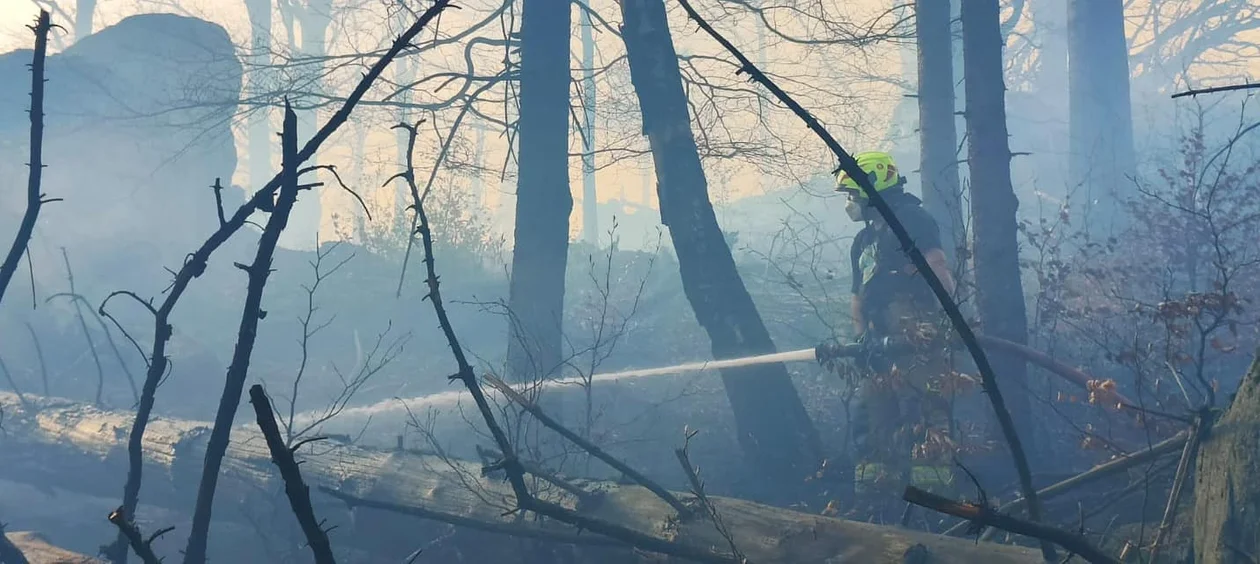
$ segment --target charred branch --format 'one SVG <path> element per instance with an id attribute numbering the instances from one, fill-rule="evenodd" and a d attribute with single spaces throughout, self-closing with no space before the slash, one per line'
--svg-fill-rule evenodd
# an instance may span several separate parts
<path id="1" fill-rule="evenodd" d="M 169 527 L 158 530 L 146 540 L 138 527 L 127 515 L 121 506 L 110 513 L 107 518 L 109 522 L 113 524 L 118 528 L 121 535 L 125 538 L 132 549 L 144 564 L 159 564 L 163 561 L 156 556 L 152 548 L 152 543 L 163 535 L 173 530 L 175 527 Z"/>
<path id="2" fill-rule="evenodd" d="M 1170 97 L 1174 99 L 1189 96 L 1196 96 L 1200 94 L 1205 94 L 1243 90 L 1260 88 L 1260 83 L 1247 83 L 1224 86 L 1199 89 L 1193 89 L 1174 94 Z"/>
<path id="3" fill-rule="evenodd" d="M 1074 533 L 1005 515 L 984 505 L 956 501 L 920 489 L 909 485 L 902 496 L 906 502 L 966 520 L 976 525 L 997 528 L 1036 539 L 1054 543 L 1094 564 L 1119 564 L 1119 561 L 1094 546 L 1082 536 Z"/>
<path id="4" fill-rule="evenodd" d="M 36 23 L 32 28 L 35 35 L 35 47 L 32 60 L 31 105 L 29 112 L 30 124 L 30 155 L 27 194 L 27 205 L 16 235 L 0 268 L 0 302 L 22 258 L 26 252 L 42 206 L 60 199 L 48 199 L 41 191 L 42 170 L 44 166 L 42 156 L 44 124 L 44 106 L 45 66 L 48 37 L 52 26 L 49 12 L 42 9 Z"/>
<path id="5" fill-rule="evenodd" d="M 576 445 L 622 474 L 627 478 L 651 491 L 676 510 L 680 516 L 688 516 L 692 511 L 675 496 L 667 490 L 596 445 L 570 430 L 551 417 L 533 402 L 504 382 L 490 374 L 483 377 L 490 385 L 501 392 L 511 401 L 529 413 L 542 424 Z"/>
<path id="6" fill-rule="evenodd" d="M 293 511 L 318 564 L 335 564 L 335 560 L 327 534 L 320 521 L 316 518 L 309 494 L 309 488 L 304 482 L 297 462 L 294 457 L 294 450 L 289 447 L 282 436 L 269 400 L 261 385 L 253 385 L 250 390 L 250 400 L 255 412 L 257 424 L 265 439 L 274 464 L 278 467 L 285 484 L 285 491 Z"/>
<path id="7" fill-rule="evenodd" d="M 281 136 L 282 160 L 281 186 L 271 214 L 261 236 L 253 263 L 248 266 L 236 265 L 248 274 L 248 285 L 236 343 L 207 449 L 203 471 L 195 505 L 190 535 L 185 553 L 185 563 L 200 564 L 205 562 L 213 500 L 221 466 L 247 374 L 257 335 L 258 322 L 267 314 L 261 308 L 264 290 L 272 268 L 272 261 L 281 233 L 285 228 L 297 199 L 298 188 L 297 116 L 290 108 L 286 108 Z"/>

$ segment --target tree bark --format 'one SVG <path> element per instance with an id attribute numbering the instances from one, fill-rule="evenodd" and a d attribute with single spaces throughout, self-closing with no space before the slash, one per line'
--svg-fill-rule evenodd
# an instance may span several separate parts
<path id="1" fill-rule="evenodd" d="M 306 456 L 301 467 L 304 478 L 314 491 L 333 490 L 340 496 L 418 508 L 430 519 L 445 520 L 460 516 L 460 526 L 523 536 L 600 540 L 594 533 L 577 531 L 550 520 L 520 519 L 503 511 L 513 506 L 511 489 L 498 478 L 481 476 L 480 464 L 401 451 L 382 451 L 324 441 L 321 456 Z M 894 563 L 911 546 L 924 544 L 936 564 L 992 563 L 997 564 L 1033 564 L 1041 561 L 1036 552 L 1026 548 L 984 543 L 797 512 L 736 499 L 710 496 L 741 549 L 751 561 L 761 564 L 823 564 L 827 562 Z M 88 476 L 122 475 L 127 465 L 123 445 L 132 415 L 119 411 L 106 411 L 61 399 L 27 396 L 32 405 L 24 408 L 13 393 L 0 392 L 0 407 L 5 413 L 6 434 L 0 434 L 5 464 L 0 465 L 0 478 L 99 495 L 116 494 L 110 480 L 84 479 Z M 145 463 L 159 470 L 146 476 L 146 499 L 177 510 L 188 510 L 206 447 L 209 423 L 166 418 L 153 421 L 144 438 Z M 585 513 L 687 546 L 708 548 L 727 544 L 710 522 L 699 518 L 678 522 L 667 504 L 643 488 L 603 482 L 581 483 L 600 500 L 594 507 L 578 507 Z M 252 425 L 234 428 L 225 460 L 220 494 L 238 500 L 215 518 L 231 518 L 234 508 L 283 487 L 261 434 Z M 332 531 L 332 543 L 351 542 L 351 534 L 341 527 Z M 412 547 L 417 542 L 415 527 L 398 527 Z M 572 507 L 572 498 L 543 495 Z M 344 516 L 329 516 L 329 522 L 343 522 Z M 320 493 L 317 502 L 331 500 Z"/>
<path id="2" fill-rule="evenodd" d="M 971 202 L 976 302 L 983 333 L 1019 344 L 1027 344 L 1027 324 L 1018 253 L 1017 211 L 1018 201 L 1014 193 L 1010 173 L 1010 154 L 1006 121 L 999 0 L 970 0 L 961 7 L 964 38 L 964 68 L 967 105 L 966 114 L 969 165 L 971 176 Z M 995 372 L 1002 375 L 999 386 L 1015 421 L 1016 428 L 1032 459 L 1037 457 L 1026 389 L 1027 369 L 1023 359 L 1001 351 L 992 351 L 991 359 Z"/>
<path id="3" fill-rule="evenodd" d="M 1081 195 L 1077 199 L 1091 206 L 1087 223 L 1100 235 L 1109 235 L 1098 226 L 1107 226 L 1113 230 L 1123 225 L 1123 202 L 1131 182 L 1128 177 L 1134 173 L 1135 163 L 1127 40 L 1125 33 L 1124 4 L 1123 0 L 1068 0 L 1069 122 L 1069 189 L 1077 189 Z"/>
<path id="4" fill-rule="evenodd" d="M 508 381 L 522 381 L 550 376 L 562 363 L 562 320 L 569 237 L 569 221 L 573 205 L 568 174 L 568 135 L 569 113 L 571 8 L 569 4 L 550 0 L 523 0 L 521 19 L 521 60 L 518 176 L 515 232 L 508 306 L 512 316 L 507 355 Z"/>
<path id="5" fill-rule="evenodd" d="M 1244 378 L 1229 408 L 1212 428 L 1209 436 L 1201 447 L 1197 465 L 1193 522 L 1195 562 L 1199 564 L 1222 564 L 1255 561 L 1260 555 L 1260 361 L 1255 361 Z"/>
<path id="6" fill-rule="evenodd" d="M 915 7 L 918 50 L 918 98 L 920 141 L 920 173 L 924 206 L 939 223 L 945 253 L 952 263 L 957 255 L 958 247 L 966 245 L 959 232 L 963 224 L 957 148 L 958 141 L 955 117 L 955 101 L 950 8 L 949 3 L 938 0 L 916 0 Z"/>
<path id="7" fill-rule="evenodd" d="M 623 19 L 622 29 L 633 84 L 642 113 L 644 135 L 648 137 L 654 161 L 662 223 L 668 228 L 679 263 L 684 290 L 698 321 L 711 340 L 713 358 L 722 359 L 775 352 L 775 346 L 739 274 L 712 207 L 695 140 L 691 130 L 687 102 L 662 0 L 624 0 L 621 4 Z M 737 435 L 745 455 L 760 471 L 765 496 L 788 495 L 803 482 L 804 477 L 817 471 L 822 460 L 819 437 L 782 363 L 724 370 L 720 373 L 734 415 Z"/>
<path id="8" fill-rule="evenodd" d="M 293 16 L 300 31 L 300 44 L 289 46 L 299 57 L 309 59 L 310 63 L 302 65 L 302 76 L 304 83 L 298 88 L 317 94 L 323 93 L 325 65 L 322 60 L 327 56 L 327 33 L 332 20 L 333 4 L 331 0 L 306 0 L 292 3 Z M 310 190 L 302 193 L 294 206 L 289 221 L 289 226 L 281 237 L 281 246 L 292 249 L 313 249 L 323 218 L 321 196 L 322 191 Z M 298 107 L 295 111 L 298 117 L 299 130 L 311 134 L 319 128 L 318 109 Z M 298 95 L 299 107 L 320 103 L 319 99 L 313 97 L 304 99 Z M 318 153 L 311 160 L 311 165 L 318 165 L 320 160 Z M 320 176 L 322 171 L 311 172 L 311 176 Z"/>

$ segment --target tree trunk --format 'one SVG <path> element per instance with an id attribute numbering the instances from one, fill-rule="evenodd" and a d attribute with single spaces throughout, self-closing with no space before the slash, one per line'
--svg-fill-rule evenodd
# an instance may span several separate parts
<path id="1" fill-rule="evenodd" d="M 460 516 L 462 528 L 496 528 L 519 536 L 544 534 L 599 542 L 602 538 L 549 520 L 523 519 L 504 510 L 512 506 L 512 492 L 502 480 L 481 475 L 479 464 L 404 451 L 381 451 L 325 440 L 315 457 L 303 446 L 301 472 L 320 503 L 333 501 L 324 491 L 428 510 L 431 522 Z M 821 516 L 715 496 L 711 497 L 737 544 L 751 561 L 761 564 L 899 563 L 909 547 L 922 543 L 936 564 L 992 563 L 997 564 L 1031 564 L 1040 562 L 1039 554 L 1027 548 L 997 545 Z M 0 392 L 6 432 L 0 435 L 4 464 L 0 466 L 0 479 L 105 496 L 116 495 L 114 478 L 127 472 L 124 443 L 132 414 L 119 411 L 106 411 L 61 399 L 26 396 L 30 406 L 25 408 L 13 393 Z M 208 423 L 164 418 L 153 421 L 144 440 L 145 464 L 160 470 L 146 473 L 145 497 L 164 507 L 188 510 L 209 433 Z M 678 521 L 669 506 L 641 487 L 602 482 L 579 482 L 597 498 L 592 507 L 578 508 L 587 514 L 689 547 L 727 547 L 726 542 L 709 522 L 699 517 Z M 281 486 L 262 436 L 252 425 L 234 428 L 224 467 L 221 495 L 232 500 L 217 517 L 225 518 L 258 496 L 269 496 Z M 395 526 L 399 522 L 370 518 L 376 530 L 350 533 L 346 515 L 336 515 L 332 503 L 317 509 L 333 529 L 333 542 L 353 543 L 355 536 L 398 530 L 409 547 L 425 544 L 416 527 Z M 573 498 L 558 493 L 538 495 L 574 507 Z M 356 508 L 354 521 L 367 520 L 372 509 Z M 432 537 L 447 536 L 446 530 L 436 530 Z M 171 546 L 169 539 L 154 548 Z"/>
<path id="2" fill-rule="evenodd" d="M 948 3 L 937 0 L 916 0 L 916 34 L 918 45 L 918 98 L 920 141 L 920 166 L 921 188 L 925 207 L 940 224 L 942 241 L 946 243 L 944 250 L 952 263 L 957 255 L 958 247 L 965 245 L 960 232 L 963 225 L 957 149 L 958 142 L 955 118 L 955 101 L 950 8 Z"/>
<path id="3" fill-rule="evenodd" d="M 1122 205 L 1132 181 L 1127 177 L 1135 172 L 1135 162 L 1127 45 L 1125 33 L 1124 4 L 1123 0 L 1068 0 L 1068 29 L 1070 140 L 1069 188 L 1078 190 L 1079 200 L 1091 207 L 1086 225 L 1093 226 L 1100 236 L 1110 235 L 1097 226 L 1106 226 L 1113 230 L 1123 225 Z"/>
<path id="4" fill-rule="evenodd" d="M 558 370 L 562 361 L 562 319 L 569 236 L 569 221 L 573 205 L 568 174 L 568 147 L 571 11 L 570 4 L 551 0 L 524 0 L 521 17 L 521 59 L 518 175 L 515 232 L 509 298 L 511 332 L 507 353 L 508 378 L 518 381 L 548 377 Z"/>
<path id="5" fill-rule="evenodd" d="M 1020 344 L 1027 344 L 1027 324 L 1018 253 L 1017 211 L 1018 201 L 1014 193 L 1010 173 L 1010 154 L 1006 121 L 999 0 L 969 0 L 962 5 L 968 155 L 971 180 L 971 204 L 976 302 L 983 333 Z M 1030 459 L 1036 451 L 1026 389 L 1027 371 L 1024 359 L 994 350 L 990 358 L 995 372 L 1001 375 L 1000 387 Z"/>
<path id="6" fill-rule="evenodd" d="M 688 107 L 662 0 L 622 0 L 623 33 L 633 85 L 642 111 L 643 131 L 648 138 L 654 160 L 662 223 L 668 228 L 678 258 L 684 290 L 697 320 L 710 337 L 713 357 L 720 359 L 775 352 L 775 347 L 756 308 L 741 279 L 710 202 L 704 173 L 690 126 Z M 788 495 L 803 482 L 804 477 L 817 471 L 822 460 L 819 437 L 782 363 L 722 370 L 722 379 L 733 412 L 738 439 L 747 457 L 761 470 L 758 482 L 766 488 L 764 495 Z"/>
<path id="7" fill-rule="evenodd" d="M 583 186 L 583 239 L 589 244 L 597 247 L 599 243 L 598 198 L 595 179 L 595 125 L 596 83 L 595 83 L 593 26 L 589 11 L 580 7 L 581 12 L 582 78 L 582 94 L 584 114 L 583 125 L 583 154 L 582 158 Z"/>
<path id="8" fill-rule="evenodd" d="M 1210 436 L 1201 447 L 1196 473 L 1195 500 L 1193 521 L 1195 564 L 1229 564 L 1248 561 L 1245 555 L 1252 555 L 1251 563 L 1260 555 L 1260 359 L 1252 364 L 1228 410 L 1212 428 Z"/>
<path id="9" fill-rule="evenodd" d="M 273 130 L 270 121 L 270 107 L 266 105 L 268 97 L 266 90 L 276 86 L 265 79 L 270 75 L 272 40 L 272 0 L 245 0 L 250 26 L 250 53 L 246 61 L 253 67 L 247 74 L 248 80 L 247 92 L 258 106 L 249 110 L 247 121 L 247 147 L 249 179 L 249 186 L 246 190 L 246 197 L 251 196 L 275 175 L 275 168 L 272 163 Z"/>

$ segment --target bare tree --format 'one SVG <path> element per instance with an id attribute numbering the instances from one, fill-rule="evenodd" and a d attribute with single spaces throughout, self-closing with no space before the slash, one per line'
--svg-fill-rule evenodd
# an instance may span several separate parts
<path id="1" fill-rule="evenodd" d="M 15 237 L 0 267 L 0 303 L 22 258 L 26 252 L 43 204 L 60 200 L 47 198 L 41 191 L 42 170 L 44 166 L 42 155 L 44 126 L 43 107 L 45 83 L 45 67 L 48 37 L 52 26 L 50 13 L 42 10 L 37 21 L 31 28 L 35 34 L 35 46 L 31 67 L 32 77 L 30 118 L 30 155 L 27 192 L 27 206 Z"/>

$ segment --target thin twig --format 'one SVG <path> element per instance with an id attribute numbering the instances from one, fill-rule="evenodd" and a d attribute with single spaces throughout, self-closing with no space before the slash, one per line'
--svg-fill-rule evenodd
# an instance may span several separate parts
<path id="1" fill-rule="evenodd" d="M 0 369 L 9 385 L 17 397 L 23 409 L 30 410 L 30 405 L 11 374 L 2 358 L 0 358 Z"/>
<path id="2" fill-rule="evenodd" d="M 265 439 L 274 464 L 278 467 L 285 485 L 286 496 L 318 564 L 335 564 L 335 560 L 327 534 L 316 517 L 310 499 L 309 488 L 303 480 L 293 452 L 287 445 L 279 430 L 271 405 L 261 385 L 257 384 L 251 387 L 249 394 L 256 416 L 257 423 Z"/>
<path id="3" fill-rule="evenodd" d="M 318 486 L 319 491 L 345 502 L 350 508 L 361 507 L 386 511 L 445 523 L 460 527 L 522 538 L 530 538 L 565 544 L 603 546 L 615 546 L 625 544 L 620 541 L 602 536 L 581 534 L 527 527 L 517 524 L 492 522 L 415 506 L 362 498 L 324 486 Z"/>
<path id="4" fill-rule="evenodd" d="M 699 475 L 699 469 L 691 461 L 689 457 L 689 450 L 690 440 L 700 431 L 684 429 L 684 443 L 682 447 L 675 449 L 675 454 L 692 488 L 692 493 L 696 496 L 697 500 L 704 509 L 720 535 L 726 540 L 732 555 L 742 563 L 747 563 L 748 559 L 737 546 L 734 536 L 726 525 L 716 507 L 708 497 L 705 491 L 704 484 Z"/>
<path id="5" fill-rule="evenodd" d="M 667 503 L 681 516 L 688 516 L 692 511 L 675 496 L 667 490 L 591 442 L 581 437 L 552 418 L 534 403 L 497 377 L 487 374 L 483 377 L 490 385 L 502 393 L 511 401 L 529 413 L 542 424 L 624 475 L 629 479 L 647 489 Z"/>
<path id="6" fill-rule="evenodd" d="M 163 561 L 152 551 L 152 543 L 163 535 L 173 530 L 175 527 L 169 527 L 158 530 L 146 540 L 136 525 L 127 515 L 124 509 L 120 506 L 108 515 L 107 519 L 117 527 L 120 533 L 127 541 L 129 545 L 141 559 L 144 564 L 159 564 Z"/>
<path id="7" fill-rule="evenodd" d="M 1141 451 L 1121 456 L 1038 491 L 1038 496 L 1043 500 L 1052 498 L 1076 488 L 1117 473 L 1172 452 L 1186 444 L 1188 435 L 1185 431 Z M 1023 506 L 1025 502 L 1024 498 L 1019 498 L 999 507 L 1000 512 L 1012 512 Z M 947 536 L 957 534 L 966 527 L 966 522 L 954 526 L 942 533 Z M 987 536 L 982 535 L 980 540 L 985 540 Z"/>
<path id="8" fill-rule="evenodd" d="M 960 502 L 934 494 L 909 485 L 902 496 L 905 501 L 946 514 L 965 519 L 977 525 L 993 527 L 1040 540 L 1054 543 L 1094 564 L 1119 564 L 1119 562 L 1093 545 L 1081 535 L 1053 527 L 1019 519 L 999 512 L 980 504 Z"/>
<path id="9" fill-rule="evenodd" d="M 49 11 L 41 10 L 36 24 L 30 27 L 35 35 L 35 47 L 32 60 L 31 105 L 29 112 L 30 124 L 30 155 L 27 194 L 27 205 L 16 235 L 0 268 L 0 297 L 1 301 L 22 257 L 26 253 L 42 206 L 61 199 L 48 199 L 41 192 L 41 180 L 43 167 L 42 148 L 44 125 L 44 116 L 43 112 L 47 42 L 51 27 Z"/>
<path id="10" fill-rule="evenodd" d="M 1173 99 L 1189 96 L 1196 96 L 1200 94 L 1216 93 L 1221 92 L 1260 88 L 1260 83 L 1247 83 L 1240 84 L 1200 89 L 1193 89 L 1174 94 L 1170 97 Z"/>
<path id="11" fill-rule="evenodd" d="M 94 403 L 95 407 L 101 407 L 104 383 L 104 372 L 102 363 L 96 350 L 94 342 L 83 315 L 81 302 L 72 299 L 77 321 L 87 343 L 89 351 L 96 367 L 98 378 Z M 61 251 L 63 256 L 69 288 L 69 294 L 77 295 L 73 273 L 66 248 L 62 246 Z M 47 301 L 52 299 L 56 296 L 50 296 Z"/>
<path id="12" fill-rule="evenodd" d="M 854 159 L 815 118 L 763 73 L 732 44 L 721 35 L 699 15 L 687 0 L 678 0 L 691 19 L 739 60 L 741 67 L 737 73 L 747 73 L 750 79 L 762 84 L 779 100 L 790 108 L 813 132 L 819 136 L 840 161 L 840 168 L 858 183 L 869 201 L 885 221 L 918 272 L 927 283 L 940 303 L 951 323 L 973 358 L 981 377 L 984 391 L 989 399 L 1011 453 L 1024 497 L 1028 500 L 1027 513 L 1033 522 L 1039 521 L 1041 512 L 1028 461 L 1021 442 L 987 356 L 954 300 L 882 195 L 876 191 L 869 178 Z"/>
<path id="13" fill-rule="evenodd" d="M 1195 420 L 1188 432 L 1190 438 L 1186 442 L 1174 476 L 1172 487 L 1160 524 L 1152 541 L 1148 558 L 1150 562 L 1158 562 L 1157 557 L 1161 548 L 1161 543 L 1170 530 L 1175 521 L 1185 483 L 1191 469 L 1191 465 L 1195 463 L 1200 442 L 1209 423 L 1207 414 L 1201 414 Z"/>

